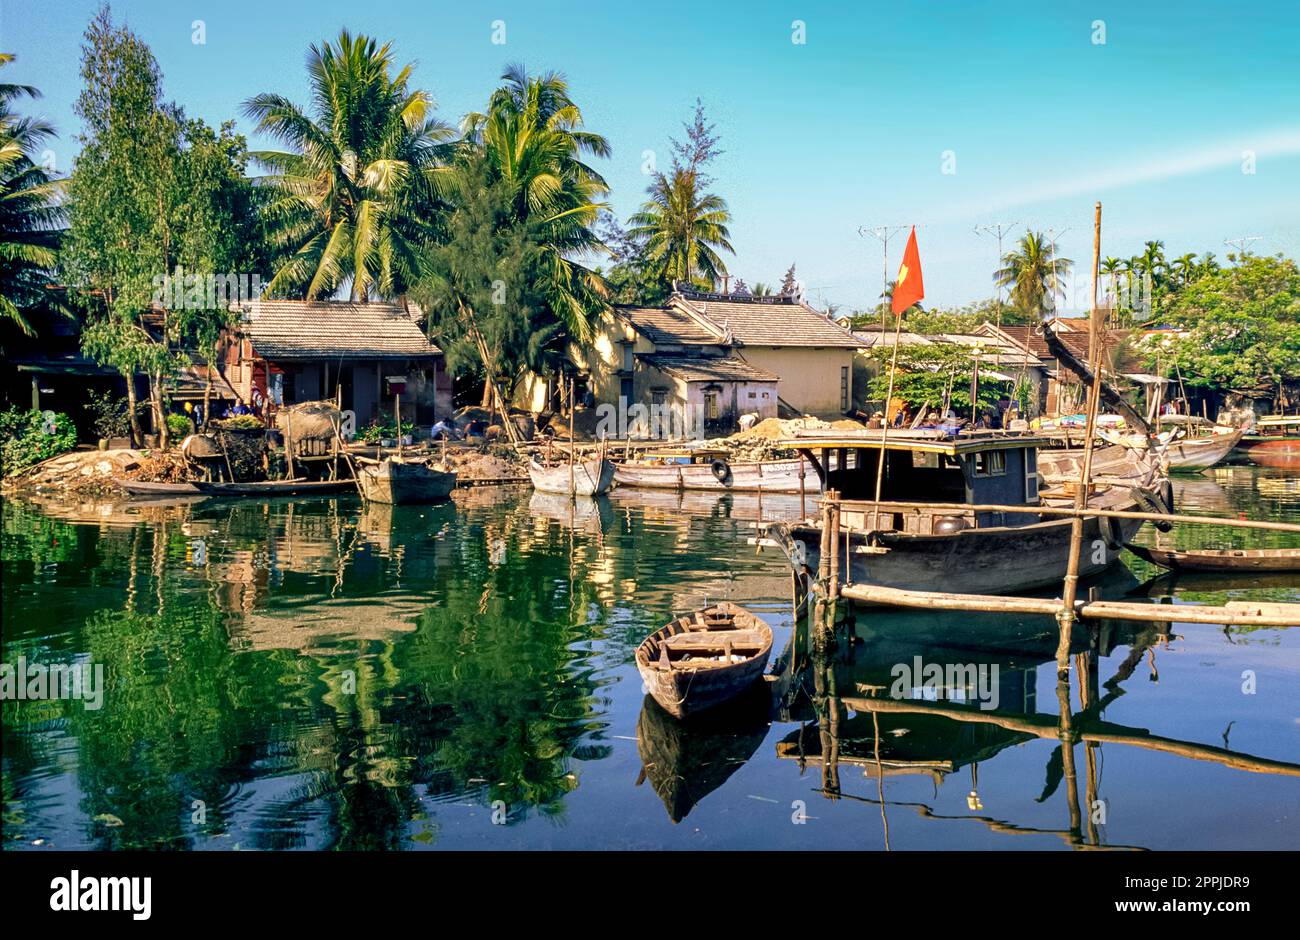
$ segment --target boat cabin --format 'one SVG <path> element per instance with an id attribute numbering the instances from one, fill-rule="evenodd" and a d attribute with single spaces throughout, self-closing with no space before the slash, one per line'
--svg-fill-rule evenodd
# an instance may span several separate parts
<path id="1" fill-rule="evenodd" d="M 1035 436 L 975 435 L 953 438 L 909 430 L 884 437 L 880 434 L 788 439 L 781 444 L 796 449 L 814 467 L 824 491 L 837 490 L 842 500 L 875 500 L 878 467 L 883 453 L 884 467 L 880 496 L 882 502 L 957 504 L 1039 505 L 1040 501 L 1037 451 L 1048 442 Z M 932 535 L 939 520 L 953 518 L 950 510 L 941 515 L 912 511 L 892 513 L 880 512 L 876 528 Z M 965 512 L 967 525 L 977 528 L 1026 525 L 1039 521 L 1038 515 L 1021 513 Z"/>

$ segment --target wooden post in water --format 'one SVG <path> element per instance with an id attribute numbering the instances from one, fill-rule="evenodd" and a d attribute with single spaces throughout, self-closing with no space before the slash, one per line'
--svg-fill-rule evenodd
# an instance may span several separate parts
<path id="1" fill-rule="evenodd" d="M 402 456 L 402 434 L 400 404 L 400 393 L 395 393 L 395 404 L 394 408 L 396 431 L 397 457 L 400 460 Z"/>
<path id="2" fill-rule="evenodd" d="M 575 380 L 571 377 L 569 385 L 568 403 L 570 412 L 569 429 L 569 471 L 570 493 L 571 498 L 576 498 L 575 463 L 576 439 L 576 419 L 574 398 L 575 394 Z"/>
<path id="3" fill-rule="evenodd" d="M 1099 273 L 1102 205 L 1099 200 L 1095 205 L 1094 242 L 1092 269 L 1090 331 L 1100 340 L 1093 344 L 1091 367 L 1093 371 L 1093 386 L 1089 397 L 1086 420 L 1082 474 L 1075 493 L 1075 509 L 1082 512 L 1088 502 L 1098 409 L 1101 395 L 1103 335 L 1105 315 L 1098 303 L 1097 289 Z M 1068 677 L 1070 640 L 1075 618 L 1075 600 L 1077 596 L 1079 557 L 1082 550 L 1083 516 L 1079 515 L 1072 518 L 1070 548 L 1063 588 L 1062 607 L 1057 616 L 1060 629 L 1057 653 L 1058 678 Z"/>
<path id="4" fill-rule="evenodd" d="M 293 458 L 292 411 L 286 411 L 286 427 L 284 436 L 287 470 L 289 479 L 293 479 L 295 475 Z"/>

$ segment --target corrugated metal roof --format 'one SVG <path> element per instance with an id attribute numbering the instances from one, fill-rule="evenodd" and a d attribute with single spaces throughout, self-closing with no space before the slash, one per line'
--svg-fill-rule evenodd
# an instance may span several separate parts
<path id="1" fill-rule="evenodd" d="M 268 359 L 350 358 L 355 359 L 395 358 L 417 358 L 441 355 L 441 350 L 429 341 L 416 318 L 398 305 L 386 303 L 313 302 L 262 299 L 252 306 L 240 328 L 249 337 L 258 356 Z"/>

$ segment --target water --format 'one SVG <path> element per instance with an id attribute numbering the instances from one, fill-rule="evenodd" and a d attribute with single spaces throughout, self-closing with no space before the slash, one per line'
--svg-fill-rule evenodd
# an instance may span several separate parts
<path id="1" fill-rule="evenodd" d="M 1094 843 L 1155 848 L 1295 848 L 1300 808 L 1300 630 L 1104 624 L 1091 663 L 1083 635 L 1067 715 L 1094 742 L 1060 748 L 1054 624 L 1041 618 L 867 612 L 854 627 L 860 642 L 804 669 L 773 718 L 763 689 L 714 719 L 683 728 L 645 699 L 632 657 L 638 642 L 676 613 L 732 597 L 772 623 L 780 666 L 792 633 L 791 582 L 783 559 L 744 544 L 758 509 L 753 500 L 624 495 L 578 510 L 519 489 L 460 492 L 453 506 L 363 510 L 355 498 L 130 505 L 5 503 L 3 541 L 3 662 L 97 662 L 107 675 L 102 709 L 75 702 L 3 702 L 5 848 L 352 849 L 646 848 L 1035 849 Z M 1231 467 L 1175 484 L 1182 509 L 1300 521 L 1300 481 L 1279 471 Z M 907 711 L 866 711 L 915 660 L 982 667 L 996 692 L 998 724 L 980 720 L 951 701 L 888 702 Z M 1300 602 L 1300 587 L 1283 579 L 1231 583 L 1162 578 L 1132 557 L 1100 582 L 1104 593 L 1208 602 L 1267 597 Z M 1177 544 L 1226 545 L 1241 535 L 1211 526 L 1176 534 Z M 765 503 L 764 516 L 796 511 L 798 499 Z M 1258 544 L 1286 542 L 1266 532 Z"/>

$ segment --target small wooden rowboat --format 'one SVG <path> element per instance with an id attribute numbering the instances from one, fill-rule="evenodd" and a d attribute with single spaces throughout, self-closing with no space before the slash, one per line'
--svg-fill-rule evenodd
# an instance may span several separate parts
<path id="1" fill-rule="evenodd" d="M 730 602 L 722 603 L 679 618 L 647 637 L 636 650 L 636 663 L 648 692 L 664 709 L 677 718 L 683 718 L 734 698 L 762 677 L 770 655 L 773 639 L 770 627 L 753 613 Z"/>
<path id="2" fill-rule="evenodd" d="M 399 505 L 437 502 L 448 498 L 456 484 L 456 473 L 438 470 L 421 461 L 405 460 L 395 457 L 388 457 L 375 464 L 364 464 L 358 468 L 358 482 L 364 499 L 370 502 Z"/>
<path id="3" fill-rule="evenodd" d="M 548 467 L 532 459 L 529 463 L 529 475 L 535 489 L 541 492 L 580 496 L 598 496 L 609 492 L 614 482 L 615 466 L 609 459 L 595 458 L 576 462 L 571 466 L 565 463 Z"/>
<path id="4" fill-rule="evenodd" d="M 1288 548 L 1245 550 L 1211 550 L 1177 551 L 1128 544 L 1128 549 L 1139 557 L 1158 566 L 1172 570 L 1195 571 L 1238 571 L 1243 572 L 1300 571 L 1300 548 Z"/>
<path id="5" fill-rule="evenodd" d="M 353 480 L 318 480 L 293 479 L 287 480 L 252 481 L 248 482 L 212 482 L 196 481 L 192 485 L 201 494 L 212 496 L 251 496 L 256 497 L 310 495 L 318 495 L 347 492 L 355 487 Z"/>
<path id="6" fill-rule="evenodd" d="M 199 490 L 194 484 L 186 482 L 171 483 L 142 481 L 122 479 L 119 482 L 124 491 L 130 496 L 148 498 L 164 498 L 180 496 L 197 496 L 202 495 Z"/>

